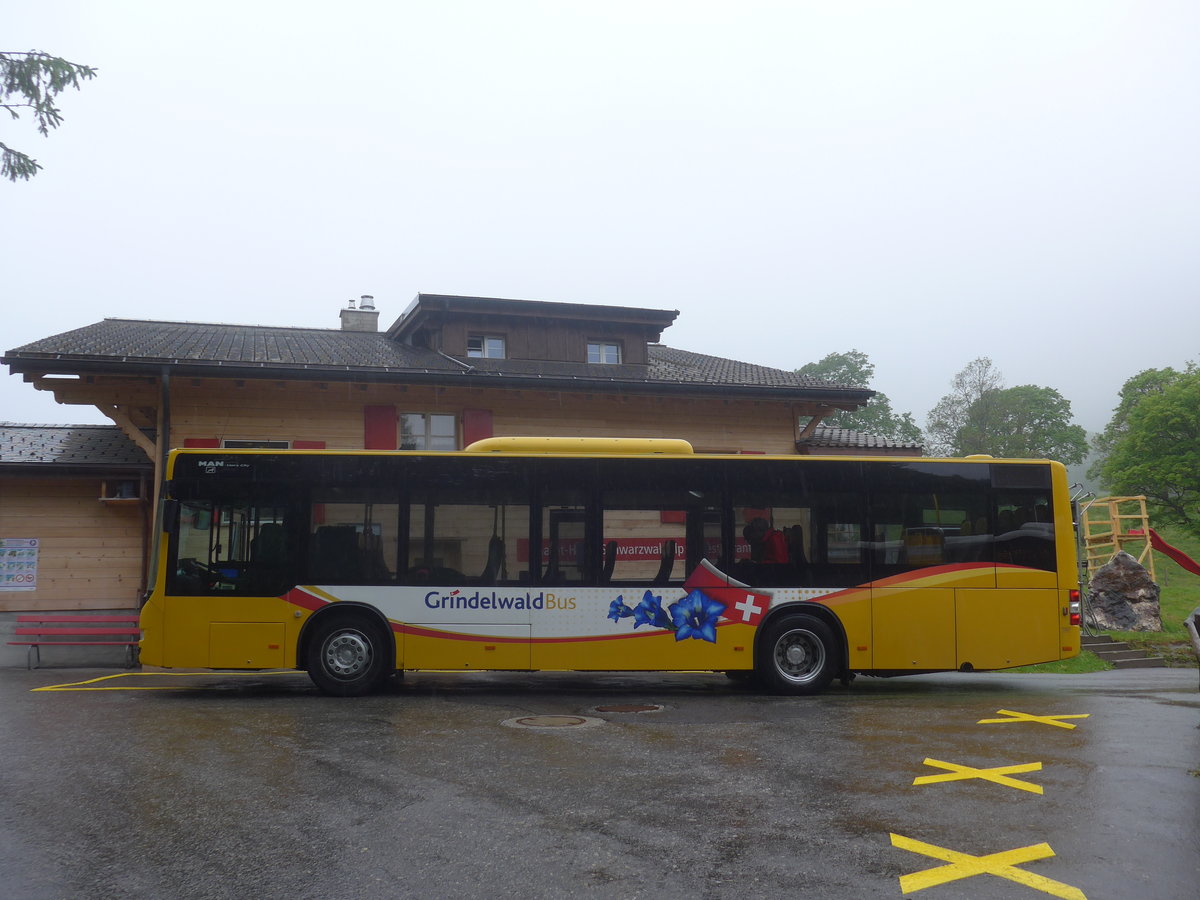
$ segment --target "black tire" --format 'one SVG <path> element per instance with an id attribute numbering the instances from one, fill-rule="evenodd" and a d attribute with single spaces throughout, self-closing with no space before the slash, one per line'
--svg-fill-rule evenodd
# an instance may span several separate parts
<path id="1" fill-rule="evenodd" d="M 773 693 L 804 695 L 818 693 L 826 688 L 840 669 L 840 655 L 831 628 L 819 619 L 808 614 L 791 614 L 772 621 L 763 634 L 756 655 L 756 669 L 760 683 L 767 690 Z"/>
<path id="2" fill-rule="evenodd" d="M 356 696 L 368 693 L 378 686 L 393 670 L 393 654 L 391 642 L 381 626 L 362 615 L 339 615 L 318 622 L 307 646 L 306 662 L 310 678 L 323 693 L 339 697 Z"/>

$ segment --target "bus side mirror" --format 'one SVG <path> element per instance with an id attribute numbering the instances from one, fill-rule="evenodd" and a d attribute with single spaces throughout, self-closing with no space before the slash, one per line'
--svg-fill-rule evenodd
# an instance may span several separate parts
<path id="1" fill-rule="evenodd" d="M 162 512 L 162 530 L 172 537 L 174 537 L 178 534 L 179 526 L 180 502 L 173 499 L 167 499 L 163 501 Z"/>

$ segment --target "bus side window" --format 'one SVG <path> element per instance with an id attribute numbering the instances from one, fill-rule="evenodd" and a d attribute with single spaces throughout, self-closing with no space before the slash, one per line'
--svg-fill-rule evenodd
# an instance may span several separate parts
<path id="1" fill-rule="evenodd" d="M 1012 490 L 996 492 L 996 527 L 994 536 L 997 561 L 1031 568 L 1054 571 L 1056 567 L 1056 554 L 1053 522 L 1050 517 L 1049 496 L 1037 492 Z"/>
<path id="2" fill-rule="evenodd" d="M 208 501 L 185 501 L 180 504 L 180 517 L 174 538 L 177 565 L 170 577 L 170 592 L 183 596 L 226 595 L 235 596 L 265 596 L 282 594 L 295 584 L 295 573 L 289 564 L 291 547 L 283 524 L 285 509 L 283 505 L 241 500 L 221 504 Z"/>
<path id="3" fill-rule="evenodd" d="M 543 536 L 541 583 L 551 585 L 577 584 L 586 581 L 588 555 L 586 517 L 586 508 L 582 506 L 558 506 L 543 510 L 542 532 Z"/>
<path id="4" fill-rule="evenodd" d="M 316 494 L 309 513 L 310 525 L 306 563 L 308 580 L 318 584 L 393 584 L 397 553 L 399 505 L 394 502 L 373 502 L 361 488 L 326 487 Z"/>
<path id="5" fill-rule="evenodd" d="M 705 477 L 704 462 L 687 461 L 607 460 L 602 464 L 600 481 L 601 537 L 604 547 L 615 546 L 615 559 L 609 580 L 616 585 L 681 586 L 688 574 L 706 557 L 714 561 L 721 559 L 721 520 L 719 483 Z"/>
<path id="6" fill-rule="evenodd" d="M 425 585 L 472 585 L 487 586 L 531 583 L 529 563 L 532 500 L 527 465 L 520 459 L 478 459 L 465 466 L 453 459 L 419 458 L 408 462 L 408 503 L 402 551 L 401 576 L 403 583 Z"/>

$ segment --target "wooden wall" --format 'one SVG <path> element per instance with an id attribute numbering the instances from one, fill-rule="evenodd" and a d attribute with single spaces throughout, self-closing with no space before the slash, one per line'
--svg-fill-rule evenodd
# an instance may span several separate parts
<path id="1" fill-rule="evenodd" d="M 323 441 L 329 449 L 361 449 L 364 444 L 364 406 L 394 405 L 398 412 L 445 413 L 461 417 L 465 409 L 491 410 L 495 436 L 528 435 L 680 438 L 691 441 L 697 450 L 794 454 L 797 412 L 791 403 L 758 400 L 677 398 L 636 394 L 573 393 L 552 391 L 443 387 L 259 381 L 223 381 L 212 379 L 176 379 L 172 384 L 171 413 L 171 445 L 178 448 L 187 439 L 275 439 Z"/>
<path id="2" fill-rule="evenodd" d="M 521 317 L 480 319 L 477 323 L 454 320 L 445 322 L 441 328 L 440 349 L 451 355 L 465 357 L 468 335 L 492 335 L 505 337 L 507 358 L 522 360 L 554 360 L 587 363 L 587 343 L 591 340 L 613 341 L 622 345 L 623 363 L 644 365 L 649 361 L 645 331 L 624 323 L 589 322 Z"/>
<path id="3" fill-rule="evenodd" d="M 35 591 L 0 591 L 0 612 L 117 609 L 130 610 L 139 607 L 143 573 L 144 535 L 144 507 L 141 503 L 106 504 L 99 501 L 101 478 L 55 478 L 8 476 L 0 479 L 0 538 L 35 538 L 39 540 L 37 587 Z"/>

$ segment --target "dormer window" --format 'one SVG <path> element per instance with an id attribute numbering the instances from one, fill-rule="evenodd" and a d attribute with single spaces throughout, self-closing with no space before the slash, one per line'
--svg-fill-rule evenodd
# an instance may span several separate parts
<path id="1" fill-rule="evenodd" d="M 501 359 L 506 358 L 505 347 L 505 340 L 504 336 L 486 335 L 474 335 L 467 338 L 467 357 L 480 358 Z"/>
<path id="2" fill-rule="evenodd" d="M 587 346 L 588 352 L 588 362 L 592 364 L 621 364 L 621 347 L 619 343 L 609 342 L 589 341 Z"/>

